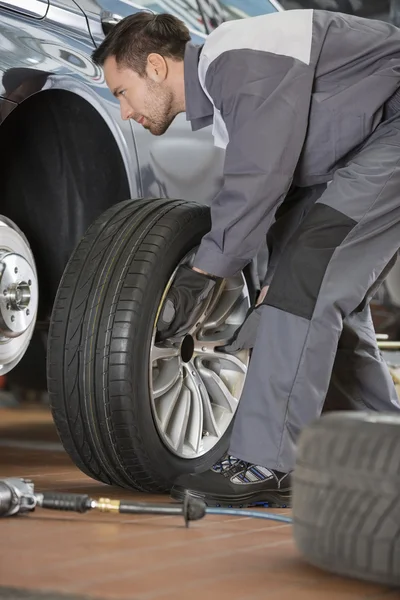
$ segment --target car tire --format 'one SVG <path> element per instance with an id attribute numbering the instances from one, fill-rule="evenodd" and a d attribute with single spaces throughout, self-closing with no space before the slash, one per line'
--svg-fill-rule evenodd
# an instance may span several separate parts
<path id="1" fill-rule="evenodd" d="M 328 414 L 303 431 L 299 441 L 297 461 L 293 476 L 293 527 L 295 543 L 306 560 L 313 565 L 337 574 L 387 585 L 399 586 L 400 582 L 400 418 L 391 414 L 359 413 L 345 413 Z"/>
<path id="2" fill-rule="evenodd" d="M 157 428 L 152 406 L 149 364 L 157 316 L 168 285 L 178 265 L 197 246 L 210 227 L 210 212 L 208 207 L 196 203 L 177 200 L 154 199 L 122 202 L 101 215 L 85 234 L 66 267 L 55 301 L 48 338 L 48 384 L 53 417 L 63 445 L 75 464 L 90 477 L 106 483 L 144 491 L 168 492 L 179 475 L 207 470 L 227 451 L 232 422 L 210 450 L 189 460 L 171 451 Z M 243 310 L 247 310 L 250 301 L 245 298 L 246 305 Z"/>

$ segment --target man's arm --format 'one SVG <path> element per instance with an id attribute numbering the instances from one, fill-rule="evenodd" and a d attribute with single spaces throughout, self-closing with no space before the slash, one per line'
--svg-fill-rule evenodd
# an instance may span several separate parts
<path id="1" fill-rule="evenodd" d="M 220 56 L 210 68 L 206 80 L 207 88 L 223 118 L 229 135 L 224 168 L 224 185 L 211 204 L 212 229 L 202 240 L 193 266 L 204 272 L 223 277 L 234 275 L 252 260 L 263 242 L 274 217 L 275 211 L 284 198 L 291 184 L 304 142 L 307 130 L 309 109 L 313 82 L 313 69 L 307 65 L 288 57 L 259 53 L 250 57 L 248 53 L 253 51 L 230 51 Z"/>

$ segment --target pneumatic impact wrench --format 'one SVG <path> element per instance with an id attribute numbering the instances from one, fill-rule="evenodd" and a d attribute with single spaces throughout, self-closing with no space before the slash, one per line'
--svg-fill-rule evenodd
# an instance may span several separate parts
<path id="1" fill-rule="evenodd" d="M 0 480 L 0 517 L 8 517 L 33 511 L 38 507 L 46 509 L 84 513 L 90 510 L 97 510 L 101 512 L 109 512 L 131 514 L 146 514 L 170 516 L 183 516 L 187 528 L 190 521 L 198 520 L 204 517 L 206 513 L 206 504 L 200 500 L 189 496 L 185 497 L 183 505 L 142 503 L 123 500 L 114 500 L 103 498 L 96 500 L 89 497 L 89 495 L 52 492 L 35 493 L 34 485 L 30 480 L 14 478 Z"/>

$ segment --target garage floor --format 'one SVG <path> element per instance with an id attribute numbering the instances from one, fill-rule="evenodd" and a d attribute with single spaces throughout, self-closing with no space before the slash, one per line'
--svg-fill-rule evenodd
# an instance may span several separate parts
<path id="1" fill-rule="evenodd" d="M 274 522 L 263 522 L 242 518 L 225 518 L 209 517 L 186 530 L 180 519 L 164 517 L 130 517 L 94 514 L 80 515 L 39 511 L 28 516 L 0 521 L 0 599 L 56 600 L 92 597 L 107 599 L 152 600 L 203 600 L 207 594 L 214 600 L 285 600 L 293 597 L 297 600 L 344 600 L 400 598 L 400 592 L 332 576 L 306 565 L 299 556 L 292 541 L 291 526 Z M 168 497 L 145 497 L 96 483 L 75 468 L 60 447 L 48 410 L 44 408 L 0 409 L 0 477 L 17 476 L 31 477 L 35 482 L 37 490 L 47 489 L 87 493 L 94 497 L 103 496 L 169 501 Z"/>

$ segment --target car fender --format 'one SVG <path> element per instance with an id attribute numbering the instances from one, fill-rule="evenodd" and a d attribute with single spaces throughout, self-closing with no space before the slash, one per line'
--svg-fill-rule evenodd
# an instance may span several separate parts
<path id="1" fill-rule="evenodd" d="M 122 120 L 118 101 L 113 96 L 107 87 L 102 69 L 92 61 L 91 54 L 94 48 L 92 40 L 88 32 L 86 20 L 83 15 L 73 15 L 75 25 L 68 23 L 67 14 L 71 22 L 71 14 L 64 10 L 63 28 L 55 27 L 55 21 L 61 19 L 60 8 L 50 7 L 47 17 L 40 21 L 0 9 L 0 96 L 9 103 L 1 105 L 0 119 L 4 120 L 17 105 L 27 100 L 30 96 L 52 89 L 62 89 L 80 96 L 93 106 L 103 119 L 113 134 L 122 156 L 128 177 L 132 197 L 141 196 L 141 186 L 136 148 L 131 124 Z"/>

